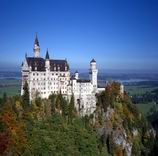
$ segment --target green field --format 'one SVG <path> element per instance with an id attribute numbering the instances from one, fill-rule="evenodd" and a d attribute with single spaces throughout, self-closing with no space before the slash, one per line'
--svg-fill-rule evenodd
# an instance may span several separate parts
<path id="1" fill-rule="evenodd" d="M 147 84 L 149 85 L 142 85 L 132 84 L 134 85 L 129 85 L 125 86 L 125 90 L 130 96 L 134 96 L 135 95 L 140 96 L 146 93 L 147 92 L 151 92 L 156 89 L 158 89 L 158 87 L 156 84 L 155 86 L 151 84 L 152 85 Z M 144 114 L 147 115 L 147 113 L 152 109 L 150 108 L 156 107 L 157 111 L 158 109 L 158 105 L 154 105 L 156 104 L 153 102 L 145 104 L 142 103 L 136 104 L 137 108 Z"/>
<path id="2" fill-rule="evenodd" d="M 0 82 L 0 97 L 2 97 L 5 92 L 7 95 L 7 96 L 11 96 L 20 94 L 20 87 L 21 81 L 16 79 L 1 79 Z"/>
<path id="3" fill-rule="evenodd" d="M 158 88 L 157 86 L 154 87 L 146 85 L 137 86 L 135 85 L 131 86 L 133 85 L 128 85 L 130 86 L 125 86 L 125 89 L 127 93 L 130 93 L 128 94 L 132 96 L 135 95 L 141 95 L 147 93 L 145 92 L 149 92 L 153 91 L 153 90 Z"/>
<path id="4" fill-rule="evenodd" d="M 158 105 L 152 104 L 136 104 L 136 106 L 139 110 L 140 111 L 145 115 L 147 115 L 148 112 L 150 112 L 151 108 L 156 107 L 156 110 L 158 110 Z"/>

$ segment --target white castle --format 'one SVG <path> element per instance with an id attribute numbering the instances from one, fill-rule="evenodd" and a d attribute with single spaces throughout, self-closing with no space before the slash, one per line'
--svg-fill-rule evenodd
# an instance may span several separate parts
<path id="1" fill-rule="evenodd" d="M 89 80 L 80 79 L 79 77 L 79 73 L 76 71 L 74 75 L 70 76 L 70 70 L 69 65 L 66 59 L 62 60 L 50 59 L 49 56 L 48 50 L 47 48 L 45 59 L 41 57 L 40 56 L 40 48 L 38 39 L 36 34 L 33 51 L 34 51 L 34 57 L 29 57 L 25 56 L 24 62 L 22 64 L 22 78 L 21 95 L 23 95 L 23 87 L 26 80 L 28 82 L 30 97 L 30 101 L 34 98 L 37 93 L 42 98 L 47 98 L 52 94 L 57 94 L 61 92 L 61 93 L 65 98 L 70 99 L 71 96 L 74 95 L 76 109 L 82 111 L 82 115 L 93 113 L 96 107 L 96 99 L 95 94 L 105 89 L 103 88 L 98 88 L 97 85 L 97 80 L 98 70 L 96 66 L 96 62 L 93 58 L 90 63 L 89 76 Z"/>

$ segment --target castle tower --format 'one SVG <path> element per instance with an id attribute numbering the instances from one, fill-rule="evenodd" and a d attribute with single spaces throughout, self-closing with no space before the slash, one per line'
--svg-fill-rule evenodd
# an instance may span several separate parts
<path id="1" fill-rule="evenodd" d="M 50 62 L 49 58 L 48 47 L 47 49 L 45 59 L 45 67 L 48 71 L 50 68 Z"/>
<path id="2" fill-rule="evenodd" d="M 121 82 L 120 87 L 120 93 L 123 94 L 124 94 L 124 86 Z"/>
<path id="3" fill-rule="evenodd" d="M 38 38 L 36 33 L 36 35 L 34 45 L 33 52 L 34 50 L 34 57 L 38 58 L 39 56 L 40 58 L 40 48 Z"/>
<path id="4" fill-rule="evenodd" d="M 79 75 L 78 71 L 75 71 L 75 79 L 77 79 L 78 81 Z"/>
<path id="5" fill-rule="evenodd" d="M 91 82 L 93 85 L 94 89 L 97 89 L 97 78 L 98 70 L 96 66 L 96 62 L 93 58 L 90 63 L 90 78 Z"/>

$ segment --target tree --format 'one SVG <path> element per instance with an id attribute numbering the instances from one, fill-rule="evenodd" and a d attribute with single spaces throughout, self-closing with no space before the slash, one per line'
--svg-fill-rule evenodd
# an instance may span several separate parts
<path id="1" fill-rule="evenodd" d="M 24 109 L 27 109 L 29 106 L 30 105 L 29 101 L 30 103 L 29 98 L 29 93 L 28 84 L 26 80 L 23 88 L 24 92 L 24 93 L 22 97 L 22 100 Z"/>
<path id="2" fill-rule="evenodd" d="M 72 95 L 70 101 L 68 109 L 69 122 L 71 122 L 73 117 L 74 117 L 75 113 L 74 100 L 74 95 Z"/>
<path id="3" fill-rule="evenodd" d="M 66 99 L 62 98 L 61 103 L 62 115 L 65 119 L 68 114 L 68 103 Z"/>
<path id="4" fill-rule="evenodd" d="M 4 91 L 3 96 L 4 97 L 0 98 L 0 105 L 2 105 L 2 106 L 6 103 L 7 99 L 7 95 Z"/>
<path id="5" fill-rule="evenodd" d="M 57 112 L 61 113 L 59 112 L 61 112 L 61 108 L 62 96 L 61 92 L 57 95 L 56 102 L 56 108 Z"/>
<path id="6" fill-rule="evenodd" d="M 49 98 L 51 101 L 51 114 L 54 114 L 55 112 L 55 108 L 56 100 L 56 96 L 57 95 L 53 94 L 49 96 Z"/>
<path id="7" fill-rule="evenodd" d="M 2 106 L 6 103 L 7 99 L 7 95 L 4 91 L 3 96 L 4 97 L 0 98 L 0 105 Z"/>

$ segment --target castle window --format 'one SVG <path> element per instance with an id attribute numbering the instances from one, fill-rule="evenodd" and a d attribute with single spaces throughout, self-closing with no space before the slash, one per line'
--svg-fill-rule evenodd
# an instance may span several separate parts
<path id="1" fill-rule="evenodd" d="M 44 75 L 45 77 L 45 72 Z"/>
<path id="2" fill-rule="evenodd" d="M 38 77 L 38 72 L 37 75 Z"/>

